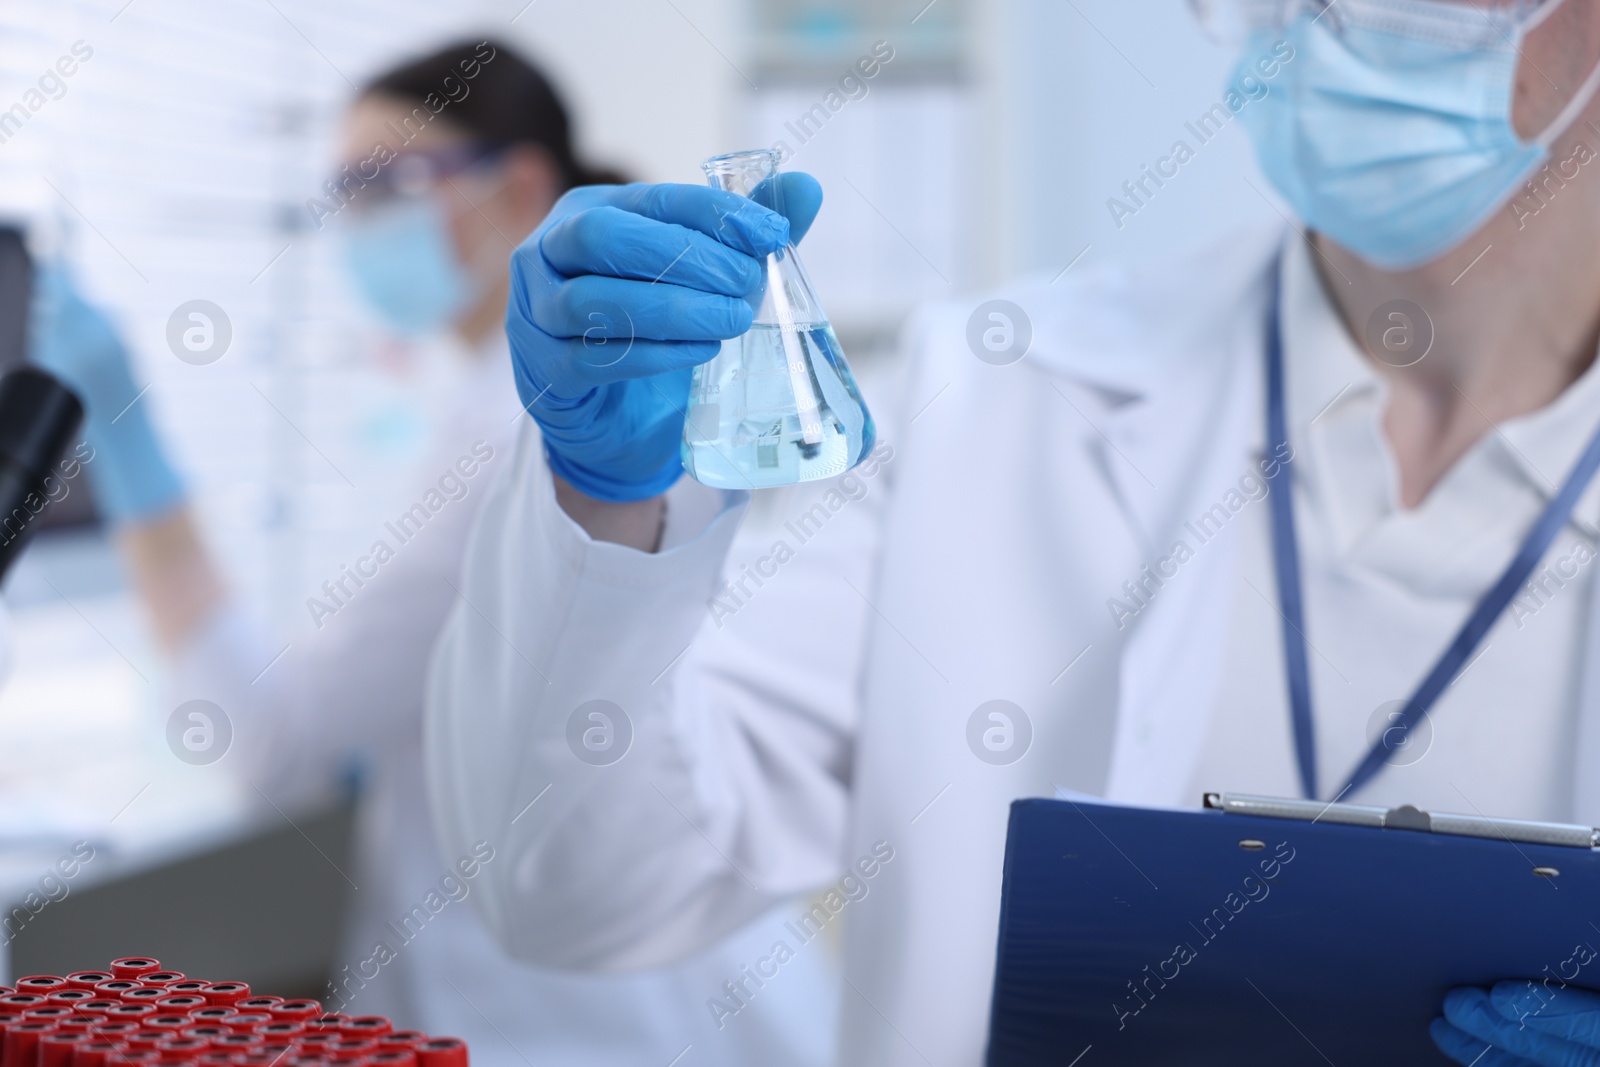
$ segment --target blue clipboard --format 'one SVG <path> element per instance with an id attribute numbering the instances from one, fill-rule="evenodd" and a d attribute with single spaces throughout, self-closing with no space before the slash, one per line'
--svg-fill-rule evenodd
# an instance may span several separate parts
<path id="1" fill-rule="evenodd" d="M 1513 978 L 1600 987 L 1600 835 L 1587 828 L 1300 801 L 1209 794 L 1205 810 L 1173 811 L 1073 800 L 1022 799 L 1011 805 L 987 1063 L 992 1067 L 1135 1065 L 1450 1065 L 1427 1035 L 1447 989 Z"/>

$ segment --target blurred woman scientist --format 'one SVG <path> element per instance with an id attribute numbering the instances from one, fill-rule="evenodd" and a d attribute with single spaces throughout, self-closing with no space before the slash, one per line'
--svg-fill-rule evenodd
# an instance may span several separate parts
<path id="1" fill-rule="evenodd" d="M 406 334 L 452 333 L 471 364 L 433 454 L 417 468 L 416 491 L 438 487 L 453 498 L 372 574 L 332 595 L 320 631 L 263 672 L 276 650 L 228 595 L 167 461 L 135 395 L 125 352 L 106 320 L 52 278 L 39 334 L 39 357 L 74 382 L 87 397 L 103 508 L 114 519 L 136 586 L 175 665 L 177 697 L 215 701 L 231 719 L 235 735 L 228 756 L 278 806 L 334 778 L 353 752 L 366 754 L 372 773 L 361 806 L 354 914 L 325 1002 L 330 1009 L 390 1015 L 403 1024 L 468 1038 L 477 1064 L 665 1064 L 692 1042 L 696 1063 L 817 1063 L 826 1052 L 825 1029 L 784 1006 L 827 1000 L 829 962 L 821 956 L 736 1033 L 717 1034 L 700 1006 L 706 990 L 720 988 L 754 949 L 748 934 L 663 973 L 610 977 L 554 974 L 508 958 L 465 905 L 494 865 L 515 862 L 492 842 L 443 853 L 430 832 L 419 749 L 425 663 L 451 603 L 470 525 L 484 492 L 453 492 L 508 461 L 518 403 L 508 377 L 503 323 L 513 243 L 534 229 L 566 188 L 601 179 L 574 157 L 565 108 L 543 76 L 502 44 L 487 41 L 448 48 L 377 77 L 356 100 L 346 121 L 340 207 L 350 269 L 359 289 L 394 328 Z M 439 104 L 449 85 L 469 87 Z"/>
<path id="2" fill-rule="evenodd" d="M 624 186 L 572 190 L 515 255 L 508 325 L 512 363 L 530 418 L 481 520 L 429 686 L 426 755 L 445 852 L 488 837 L 503 851 L 472 900 L 502 944 L 522 960 L 601 969 L 658 965 L 685 958 L 791 893 L 833 884 L 847 929 L 840 1058 L 851 1065 L 978 1064 L 984 1054 L 1008 802 L 1065 788 L 1129 802 L 1192 806 L 1211 789 L 1600 824 L 1600 630 L 1593 625 L 1600 515 L 1600 122 L 1600 5 L 1586 0 L 1293 0 L 1206 5 L 1243 29 L 1240 66 L 1206 121 L 1246 126 L 1264 172 L 1310 232 L 1239 233 L 1199 256 L 1033 281 L 924 310 L 907 326 L 906 420 L 885 420 L 882 448 L 851 476 L 868 491 L 822 501 L 759 571 L 727 557 L 747 499 L 678 477 L 685 371 L 747 328 L 759 257 L 804 234 L 821 202 L 814 180 L 787 175 L 787 218 L 706 187 Z M 1518 985 L 1450 993 L 1432 1035 L 1459 1062 L 1557 1064 L 1600 1060 L 1600 999 L 1571 989 L 1524 1028 L 1506 1008 Z M 601 699 L 631 731 L 631 750 L 601 775 L 574 758 L 565 737 L 575 709 Z M 633 338 L 626 360 L 595 359 L 593 308 L 605 302 L 612 335 Z M 559 802 L 518 810 L 542 787 Z"/>

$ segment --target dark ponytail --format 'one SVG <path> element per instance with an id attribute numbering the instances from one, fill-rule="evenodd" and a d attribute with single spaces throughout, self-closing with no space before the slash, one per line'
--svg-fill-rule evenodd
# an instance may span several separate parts
<path id="1" fill-rule="evenodd" d="M 536 145 L 548 152 L 561 171 L 564 187 L 591 184 L 623 183 L 629 179 L 607 168 L 591 167 L 574 155 L 568 112 L 553 86 L 536 67 L 497 39 L 457 42 L 383 73 L 364 87 L 363 94 L 382 94 L 424 104 L 476 139 L 499 146 Z"/>

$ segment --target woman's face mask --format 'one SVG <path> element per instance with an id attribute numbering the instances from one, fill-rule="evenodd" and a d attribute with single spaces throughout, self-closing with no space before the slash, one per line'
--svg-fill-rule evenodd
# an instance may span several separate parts
<path id="1" fill-rule="evenodd" d="M 360 292 L 391 328 L 403 334 L 416 336 L 444 329 L 483 294 L 483 283 L 457 261 L 445 212 L 436 195 L 424 194 L 392 198 L 349 219 L 344 236 L 346 264 Z"/>
<path id="2" fill-rule="evenodd" d="M 1247 73 L 1256 56 L 1286 42 L 1293 49 L 1266 96 L 1240 111 L 1265 174 L 1306 223 L 1381 269 L 1407 269 L 1439 257 L 1481 227 L 1549 157 L 1549 145 L 1586 107 L 1600 82 L 1598 66 L 1545 131 L 1527 143 L 1512 128 L 1512 106 L 1519 51 L 1527 34 L 1563 2 L 1517 3 L 1494 9 L 1443 0 L 1271 0 L 1277 15 L 1256 21 L 1240 70 Z M 1262 8 L 1261 0 L 1240 0 L 1241 8 Z"/>

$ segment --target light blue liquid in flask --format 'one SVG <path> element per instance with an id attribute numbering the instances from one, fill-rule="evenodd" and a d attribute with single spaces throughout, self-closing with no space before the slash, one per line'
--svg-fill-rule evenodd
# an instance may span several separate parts
<path id="1" fill-rule="evenodd" d="M 754 322 L 749 332 L 723 343 L 717 356 L 693 371 L 680 454 L 685 468 L 694 479 L 714 487 L 734 489 L 768 488 L 836 476 L 857 465 L 875 445 L 875 426 L 837 340 L 792 244 L 766 257 Z M 776 151 L 764 149 L 714 157 L 702 165 L 710 183 L 781 211 Z"/>

